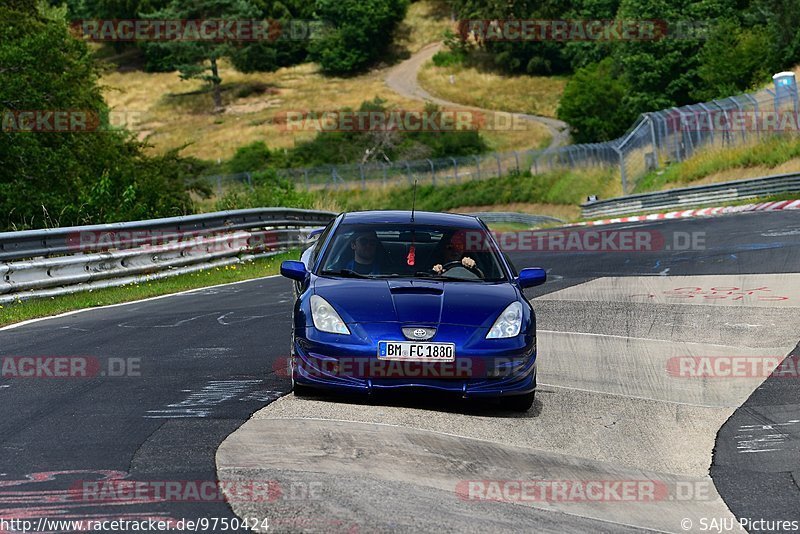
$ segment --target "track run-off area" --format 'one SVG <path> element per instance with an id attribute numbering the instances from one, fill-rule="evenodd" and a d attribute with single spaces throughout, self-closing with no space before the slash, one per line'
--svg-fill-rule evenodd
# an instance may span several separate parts
<path id="1" fill-rule="evenodd" d="M 218 520 L 263 518 L 254 530 L 285 532 L 587 532 L 736 532 L 743 521 L 751 532 L 780 531 L 778 521 L 800 521 L 800 374 L 797 346 L 800 335 L 800 213 L 766 212 L 612 225 L 597 231 L 647 235 L 648 250 L 615 250 L 612 241 L 602 251 L 542 250 L 521 244 L 508 252 L 517 268 L 537 266 L 548 269 L 548 283 L 527 292 L 537 314 L 539 387 L 535 406 L 525 415 L 503 411 L 498 405 L 416 394 L 400 398 L 293 397 L 286 368 L 291 326 L 292 287 L 287 279 L 272 277 L 40 320 L 0 330 L 0 414 L 0 518 Z M 49 376 L 45 357 L 62 362 L 67 376 Z M 26 377 L 25 357 L 41 363 L 39 371 Z"/>

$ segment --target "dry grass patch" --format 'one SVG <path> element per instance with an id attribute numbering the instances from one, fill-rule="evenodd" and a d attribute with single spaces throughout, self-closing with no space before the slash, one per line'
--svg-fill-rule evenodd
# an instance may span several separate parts
<path id="1" fill-rule="evenodd" d="M 305 64 L 268 73 L 241 74 L 223 62 L 222 67 L 224 113 L 214 114 L 212 96 L 206 85 L 199 81 L 181 81 L 177 73 L 148 73 L 136 70 L 108 72 L 102 79 L 105 97 L 113 110 L 124 113 L 128 127 L 152 145 L 152 152 L 157 153 L 187 145 L 182 154 L 209 160 L 229 159 L 240 146 L 256 141 L 264 141 L 271 149 L 290 148 L 299 142 L 310 140 L 316 135 L 316 131 L 299 131 L 287 132 L 281 124 L 281 114 L 289 110 L 317 111 L 336 110 L 346 107 L 356 108 L 364 101 L 379 97 L 386 100 L 388 109 L 422 110 L 423 103 L 401 97 L 384 85 L 385 70 L 376 70 L 360 76 L 348 78 L 322 76 L 314 64 Z M 484 132 L 491 150 L 529 149 L 545 145 L 550 135 L 544 127 L 532 123 L 529 130 Z M 251 93 L 253 85 L 265 87 L 264 91 Z M 240 98 L 236 94 L 251 94 Z"/>
<path id="2" fill-rule="evenodd" d="M 189 144 L 183 153 L 210 160 L 230 158 L 239 146 L 258 140 L 264 141 L 270 148 L 290 148 L 297 142 L 314 138 L 316 131 L 286 132 L 280 124 L 280 113 L 289 110 L 320 111 L 341 109 L 345 107 L 357 108 L 362 102 L 378 96 L 386 100 L 388 108 L 419 109 L 422 104 L 399 97 L 384 86 L 383 71 L 374 71 L 358 77 L 342 78 L 322 76 L 314 64 L 305 64 L 268 73 L 241 74 L 224 62 L 222 68 L 224 113 L 214 114 L 212 98 L 206 85 L 199 81 L 182 81 L 176 73 L 148 73 L 140 71 L 111 72 L 102 77 L 106 98 L 111 108 L 132 118 L 128 128 L 138 132 L 150 132 L 147 138 L 155 153 Z M 237 94 L 248 93 L 254 83 L 266 87 L 264 91 L 237 98 Z"/>
<path id="3" fill-rule="evenodd" d="M 441 67 L 428 63 L 421 70 L 418 77 L 420 85 L 432 94 L 444 99 L 462 104 L 483 108 L 555 117 L 557 107 L 567 81 L 566 77 L 524 76 L 506 76 L 480 71 L 476 68 L 459 66 Z M 450 83 L 450 76 L 453 76 L 454 83 Z"/>

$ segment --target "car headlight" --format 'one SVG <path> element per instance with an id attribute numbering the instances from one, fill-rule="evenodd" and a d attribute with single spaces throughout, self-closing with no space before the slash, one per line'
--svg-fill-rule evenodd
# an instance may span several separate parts
<path id="1" fill-rule="evenodd" d="M 491 328 L 485 339 L 494 339 L 509 338 L 517 336 L 520 331 L 522 323 L 522 305 L 518 302 L 514 302 L 507 307 L 500 315 Z"/>
<path id="2" fill-rule="evenodd" d="M 311 295 L 310 302 L 312 319 L 315 327 L 319 330 L 324 332 L 340 334 L 350 334 L 350 332 L 341 318 L 331 305 L 323 298 L 317 295 Z"/>

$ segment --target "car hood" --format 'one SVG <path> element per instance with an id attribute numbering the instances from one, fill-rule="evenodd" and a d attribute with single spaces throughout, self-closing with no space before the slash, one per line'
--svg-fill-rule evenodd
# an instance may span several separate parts
<path id="1" fill-rule="evenodd" d="M 317 278 L 314 285 L 314 292 L 329 302 L 340 314 L 346 323 L 393 322 L 407 324 L 451 324 L 490 327 L 502 311 L 512 302 L 519 299 L 516 289 L 509 283 L 444 282 L 425 280 L 368 280 Z"/>

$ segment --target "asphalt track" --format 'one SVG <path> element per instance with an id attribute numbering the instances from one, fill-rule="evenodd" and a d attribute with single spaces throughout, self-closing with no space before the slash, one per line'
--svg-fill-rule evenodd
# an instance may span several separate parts
<path id="1" fill-rule="evenodd" d="M 384 399 L 368 405 L 357 399 L 277 399 L 290 388 L 283 367 L 289 342 L 291 284 L 277 277 L 195 291 L 185 294 L 85 312 L 0 330 L 0 356 L 81 356 L 95 358 L 104 369 L 108 360 L 137 362 L 140 376 L 69 378 L 0 378 L 0 518 L 164 518 L 235 517 L 229 505 L 218 498 L 126 498 L 92 501 L 83 482 L 125 477 L 155 486 L 160 482 L 180 481 L 183 488 L 218 478 L 245 486 L 255 480 L 277 480 L 284 492 L 266 502 L 233 498 L 233 509 L 243 516 L 265 515 L 275 531 L 588 531 L 682 531 L 680 519 L 747 517 L 755 519 L 800 519 L 799 379 L 751 377 L 733 380 L 676 378 L 665 372 L 672 357 L 729 355 L 785 357 L 798 344 L 800 288 L 800 273 L 800 214 L 783 212 L 612 226 L 656 232 L 664 245 L 651 252 L 511 252 L 517 267 L 538 265 L 549 269 L 551 282 L 530 292 L 540 322 L 540 390 L 535 407 L 526 415 L 509 414 L 497 408 L 422 397 L 410 400 Z M 656 480 L 669 494 L 656 502 L 581 502 L 560 499 L 531 502 L 492 502 L 463 498 L 464 482 L 479 480 L 532 480 Z M 765 288 L 735 302 L 705 301 L 673 291 L 690 283 L 697 287 Z M 704 232 L 703 245 L 691 250 L 675 250 L 694 232 Z"/>

